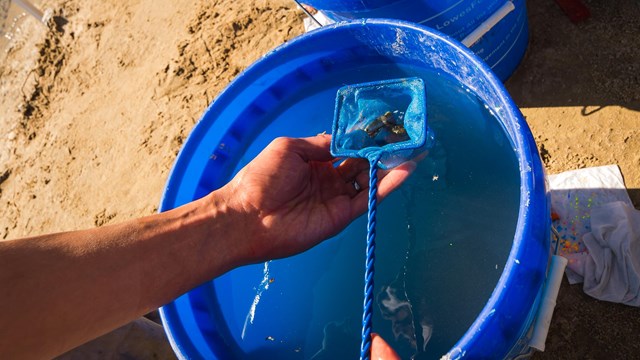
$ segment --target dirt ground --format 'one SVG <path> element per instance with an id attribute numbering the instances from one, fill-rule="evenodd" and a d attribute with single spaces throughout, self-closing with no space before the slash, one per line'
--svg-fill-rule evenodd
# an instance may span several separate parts
<path id="1" fill-rule="evenodd" d="M 577 25 L 571 23 L 552 1 L 529 1 L 528 6 L 531 35 L 529 49 L 520 67 L 506 83 L 507 88 L 525 116 L 535 138 L 548 174 L 580 168 L 618 163 L 630 196 L 636 207 L 640 206 L 640 49 L 637 44 L 640 36 L 640 2 L 631 0 L 613 1 L 592 0 L 583 2 L 590 8 L 592 15 L 588 21 Z M 583 293 L 581 285 L 569 285 L 565 278 L 560 290 L 558 302 L 550 329 L 545 352 L 536 354 L 533 359 L 629 359 L 640 358 L 640 309 L 596 300 Z"/>
<path id="2" fill-rule="evenodd" d="M 126 2 L 87 0 L 49 0 L 41 6 L 55 9 L 53 30 L 25 17 L 21 32 L 0 56 L 0 239 L 11 239 L 23 236 L 97 226 L 154 213 L 175 156 L 204 109 L 237 74 L 269 50 L 303 32 L 302 13 L 288 0 L 210 0 L 206 1 L 134 0 Z M 590 166 L 619 164 L 636 208 L 640 203 L 640 3 L 635 0 L 584 0 L 593 13 L 589 21 L 573 25 L 552 0 L 528 2 L 531 37 L 527 55 L 506 86 L 528 121 L 549 174 Z M 640 358 L 640 309 L 598 301 L 586 296 L 579 285 L 570 286 L 563 282 L 545 353 L 535 354 L 534 359 Z"/>

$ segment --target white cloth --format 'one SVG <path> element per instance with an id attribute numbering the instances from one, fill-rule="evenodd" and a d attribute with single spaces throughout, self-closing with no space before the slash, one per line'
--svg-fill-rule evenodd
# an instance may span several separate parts
<path id="1" fill-rule="evenodd" d="M 558 247 L 558 254 L 568 259 L 568 265 L 566 271 L 567 278 L 571 284 L 583 282 L 584 264 L 589 256 L 586 248 L 582 240 L 583 236 L 591 231 L 591 210 L 599 206 L 613 202 L 620 201 L 632 206 L 624 184 L 622 175 L 617 165 L 608 165 L 570 171 L 548 176 L 550 190 L 552 211 L 558 215 L 559 219 L 553 222 L 553 226 L 557 229 L 560 235 L 560 243 Z"/>
<path id="2" fill-rule="evenodd" d="M 334 23 L 334 21 L 328 18 L 323 12 L 319 11 L 318 11 L 312 16 L 323 26 L 328 25 Z M 319 25 L 312 19 L 307 16 L 303 20 L 303 25 L 305 29 L 305 32 L 307 32 L 320 28 L 320 25 Z"/>
<path id="3" fill-rule="evenodd" d="M 633 306 L 640 306 L 640 212 L 624 202 L 613 202 L 594 209 L 591 213 L 591 232 L 584 235 L 583 240 L 589 254 L 584 263 L 584 291 L 591 296 L 601 300 L 621 303 Z"/>

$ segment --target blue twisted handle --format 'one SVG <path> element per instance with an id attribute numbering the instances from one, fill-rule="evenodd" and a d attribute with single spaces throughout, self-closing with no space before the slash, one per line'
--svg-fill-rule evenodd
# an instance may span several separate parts
<path id="1" fill-rule="evenodd" d="M 361 349 L 360 360 L 370 360 L 371 348 L 372 318 L 373 309 L 374 273 L 376 225 L 377 197 L 376 198 L 377 188 L 377 164 L 380 159 L 381 153 L 377 153 L 369 157 L 370 167 L 368 213 L 367 236 L 366 259 L 364 297 L 362 327 Z"/>

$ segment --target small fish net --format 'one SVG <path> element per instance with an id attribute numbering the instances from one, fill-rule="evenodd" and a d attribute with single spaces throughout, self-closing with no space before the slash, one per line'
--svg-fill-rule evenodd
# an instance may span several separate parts
<path id="1" fill-rule="evenodd" d="M 377 168 L 389 169 L 397 166 L 420 155 L 435 143 L 433 134 L 427 126 L 425 86 L 421 78 L 406 78 L 351 85 L 338 89 L 336 100 L 331 147 L 332 155 L 338 157 L 367 158 L 370 163 L 370 168 L 366 258 L 361 350 L 360 359 L 370 360 L 373 303 L 376 221 Z"/>
<path id="2" fill-rule="evenodd" d="M 425 88 L 422 78 L 406 78 L 351 85 L 340 88 L 337 93 L 331 149 L 332 154 L 337 157 L 345 157 L 370 158 L 377 154 L 381 156 L 378 165 L 384 169 L 392 168 L 416 156 L 430 146 L 433 141 L 433 134 L 427 129 Z"/>

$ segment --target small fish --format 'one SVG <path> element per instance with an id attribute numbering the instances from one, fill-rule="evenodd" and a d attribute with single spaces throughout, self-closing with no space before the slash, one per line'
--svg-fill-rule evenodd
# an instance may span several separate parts
<path id="1" fill-rule="evenodd" d="M 403 136 L 408 134 L 407 133 L 407 132 L 403 125 L 391 125 L 390 128 L 391 132 L 397 135 Z"/>
<path id="2" fill-rule="evenodd" d="M 393 119 L 393 112 L 387 111 L 382 115 L 378 117 L 368 124 L 364 129 L 371 138 L 375 137 L 382 128 L 386 126 L 387 127 L 395 125 L 391 120 Z"/>

